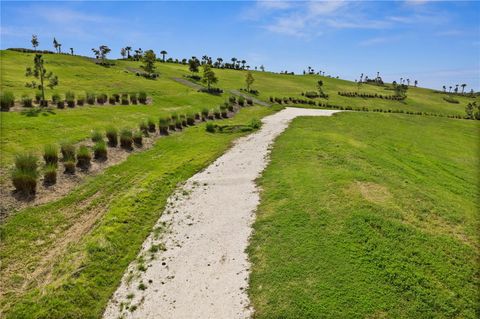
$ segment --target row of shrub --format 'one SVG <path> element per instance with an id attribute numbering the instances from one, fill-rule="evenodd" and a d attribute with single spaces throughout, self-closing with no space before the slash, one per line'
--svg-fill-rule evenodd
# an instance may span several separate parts
<path id="1" fill-rule="evenodd" d="M 323 92 L 309 91 L 305 92 L 302 92 L 301 95 L 311 99 L 316 98 L 323 98 L 328 99 L 329 95 Z"/>
<path id="2" fill-rule="evenodd" d="M 449 103 L 455 104 L 459 104 L 460 103 L 459 100 L 453 98 L 449 96 L 444 96 L 443 99 L 444 100 Z"/>
<path id="3" fill-rule="evenodd" d="M 400 100 L 404 100 L 407 96 L 389 95 L 384 95 L 376 93 L 368 93 L 348 92 L 340 92 L 339 90 L 338 95 L 346 97 L 350 97 L 371 98 L 377 98 L 389 100 L 395 100 L 399 101 Z"/>
<path id="4" fill-rule="evenodd" d="M 108 159 L 108 147 L 120 147 L 126 150 L 132 150 L 134 145 L 140 148 L 143 144 L 143 138 L 153 134 L 167 135 L 171 132 L 181 130 L 185 127 L 196 125 L 196 121 L 204 121 L 216 119 L 228 118 L 230 112 L 235 112 L 236 105 L 241 106 L 254 104 L 242 97 L 231 96 L 228 101 L 213 109 L 204 108 L 201 112 L 185 114 L 174 113 L 169 116 L 160 117 L 156 124 L 153 119 L 144 120 L 140 122 L 136 131 L 126 128 L 119 130 L 113 126 L 106 127 L 105 132 L 96 129 L 91 132 L 91 139 L 94 144 L 92 148 L 82 145 L 77 148 L 71 142 L 64 142 L 60 144 L 60 150 L 57 145 L 51 144 L 44 147 L 43 157 L 44 163 L 43 167 L 44 185 L 52 185 L 56 183 L 58 166 L 59 162 L 63 162 L 64 174 L 75 174 L 77 168 L 87 171 L 91 165 L 92 157 L 100 162 Z M 12 182 L 18 193 L 27 196 L 34 195 L 39 177 L 38 163 L 39 159 L 34 155 L 28 153 L 15 156 L 15 167 L 12 173 Z M 259 128 L 259 122 L 251 122 L 251 128 Z"/>
<path id="5" fill-rule="evenodd" d="M 319 102 L 297 98 L 289 97 L 277 98 L 279 97 L 270 97 L 270 102 L 280 104 L 300 104 L 313 106 L 317 106 L 321 108 L 330 109 L 361 111 L 369 112 L 370 109 L 366 107 L 357 107 L 334 105 L 334 104 Z M 372 110 L 373 112 L 396 113 L 402 113 L 412 115 L 418 115 L 433 116 L 453 118 L 462 119 L 469 119 L 468 114 L 467 116 L 455 115 L 448 115 L 430 112 L 419 112 L 407 111 L 399 109 L 384 109 L 376 108 Z M 478 117 L 480 118 L 480 107 L 479 105 Z M 472 108 L 474 108 L 473 105 L 472 103 Z M 474 118 L 474 115 L 471 117 Z"/>
<path id="6" fill-rule="evenodd" d="M 108 96 L 107 94 L 103 93 L 86 92 L 85 95 L 77 96 L 71 91 L 67 91 L 64 98 L 60 94 L 56 93 L 52 94 L 51 101 L 42 101 L 42 96 L 41 92 L 37 92 L 34 99 L 27 94 L 22 95 L 21 102 L 21 106 L 28 108 L 33 107 L 35 103 L 39 105 L 46 106 L 50 103 L 60 109 L 64 109 L 66 105 L 72 109 L 75 105 L 82 106 L 86 104 L 93 105 L 98 104 L 102 105 L 107 103 L 111 105 L 119 104 L 123 105 L 136 104 L 140 103 L 143 104 L 147 104 L 148 100 L 148 96 L 146 92 L 143 91 L 139 92 L 123 93 L 119 94 L 115 93 Z M 10 111 L 8 110 L 15 105 L 15 95 L 11 92 L 7 91 L 1 93 L 0 98 L 1 111 Z"/>
<path id="7" fill-rule="evenodd" d="M 250 89 L 248 90 L 244 88 L 240 88 L 240 91 L 245 91 L 243 92 L 249 93 L 255 95 L 259 95 L 259 91 L 255 89 Z"/>

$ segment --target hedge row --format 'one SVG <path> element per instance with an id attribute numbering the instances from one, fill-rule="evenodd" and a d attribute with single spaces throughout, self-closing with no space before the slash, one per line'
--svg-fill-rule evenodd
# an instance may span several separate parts
<path id="1" fill-rule="evenodd" d="M 351 97 L 370 98 L 377 98 L 389 100 L 396 100 L 398 101 L 403 100 L 407 97 L 406 96 L 388 95 L 384 95 L 375 93 L 375 94 L 368 93 L 348 92 L 340 92 L 339 90 L 338 95 L 346 97 Z"/>

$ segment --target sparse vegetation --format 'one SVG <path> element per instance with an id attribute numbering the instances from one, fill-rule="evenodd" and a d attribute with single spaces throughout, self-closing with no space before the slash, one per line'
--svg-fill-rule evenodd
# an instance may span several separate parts
<path id="1" fill-rule="evenodd" d="M 100 140 L 102 141 L 98 141 L 93 145 L 94 158 L 98 160 L 106 160 L 107 158 L 107 146 L 105 142 L 106 141 Z"/>
<path id="2" fill-rule="evenodd" d="M 90 167 L 91 163 L 91 155 L 90 151 L 87 146 L 83 145 L 82 145 L 78 148 L 77 155 L 77 167 L 78 167 L 82 169 L 87 169 Z"/>
<path id="3" fill-rule="evenodd" d="M 132 131 L 129 129 L 125 128 L 120 131 L 120 146 L 128 150 L 132 149 L 132 145 L 133 139 Z"/>
<path id="4" fill-rule="evenodd" d="M 54 144 L 49 144 L 44 146 L 43 158 L 47 166 L 48 165 L 55 165 L 55 167 L 58 163 L 58 147 Z"/>
<path id="5" fill-rule="evenodd" d="M 37 181 L 38 177 L 38 160 L 36 156 L 26 153 L 28 154 L 20 154 L 15 157 L 15 167 L 12 173 L 12 182 L 17 192 L 25 196 L 29 196 L 34 194 L 36 190 Z"/>
<path id="6" fill-rule="evenodd" d="M 108 140 L 108 145 L 111 147 L 116 147 L 118 144 L 118 131 L 115 127 L 111 126 L 108 126 L 106 130 L 106 136 Z"/>

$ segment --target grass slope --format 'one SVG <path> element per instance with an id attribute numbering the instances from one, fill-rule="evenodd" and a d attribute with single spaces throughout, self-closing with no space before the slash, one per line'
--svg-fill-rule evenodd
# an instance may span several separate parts
<path id="1" fill-rule="evenodd" d="M 479 126 L 476 122 L 394 115 L 345 113 L 329 118 L 304 118 L 295 120 L 289 129 L 276 141 L 269 165 L 260 181 L 263 191 L 249 251 L 252 263 L 250 294 L 258 318 L 479 318 L 479 262 L 479 191 L 478 142 Z"/>
<path id="2" fill-rule="evenodd" d="M 7 318 L 98 318 L 102 313 L 107 301 L 116 288 L 127 266 L 136 256 L 142 243 L 161 214 L 167 198 L 176 186 L 210 163 L 225 151 L 233 140 L 245 133 L 219 134 L 206 133 L 204 124 L 188 128 L 184 132 L 159 139 L 151 150 L 131 155 L 125 162 L 109 168 L 102 174 L 88 180 L 61 200 L 21 211 L 8 218 L 1 228 L 0 257 L 2 261 L 1 278 L 2 294 L 0 304 Z M 261 107 L 243 108 L 233 119 L 222 121 L 222 124 L 248 124 L 252 117 L 261 117 L 273 113 L 273 109 Z"/>

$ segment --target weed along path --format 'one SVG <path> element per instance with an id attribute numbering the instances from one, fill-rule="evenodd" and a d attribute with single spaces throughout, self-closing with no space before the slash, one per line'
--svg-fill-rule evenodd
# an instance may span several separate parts
<path id="1" fill-rule="evenodd" d="M 104 318 L 249 318 L 252 314 L 247 293 L 249 262 L 245 250 L 247 246 L 255 211 L 259 201 L 255 180 L 266 167 L 269 147 L 277 136 L 286 128 L 291 120 L 298 116 L 329 116 L 338 111 L 294 108 L 287 108 L 263 119 L 263 126 L 259 131 L 248 136 L 238 139 L 231 149 L 221 156 L 205 170 L 193 176 L 169 198 L 166 208 L 151 234 L 144 243 L 138 258 L 129 267 L 104 313 Z"/>

